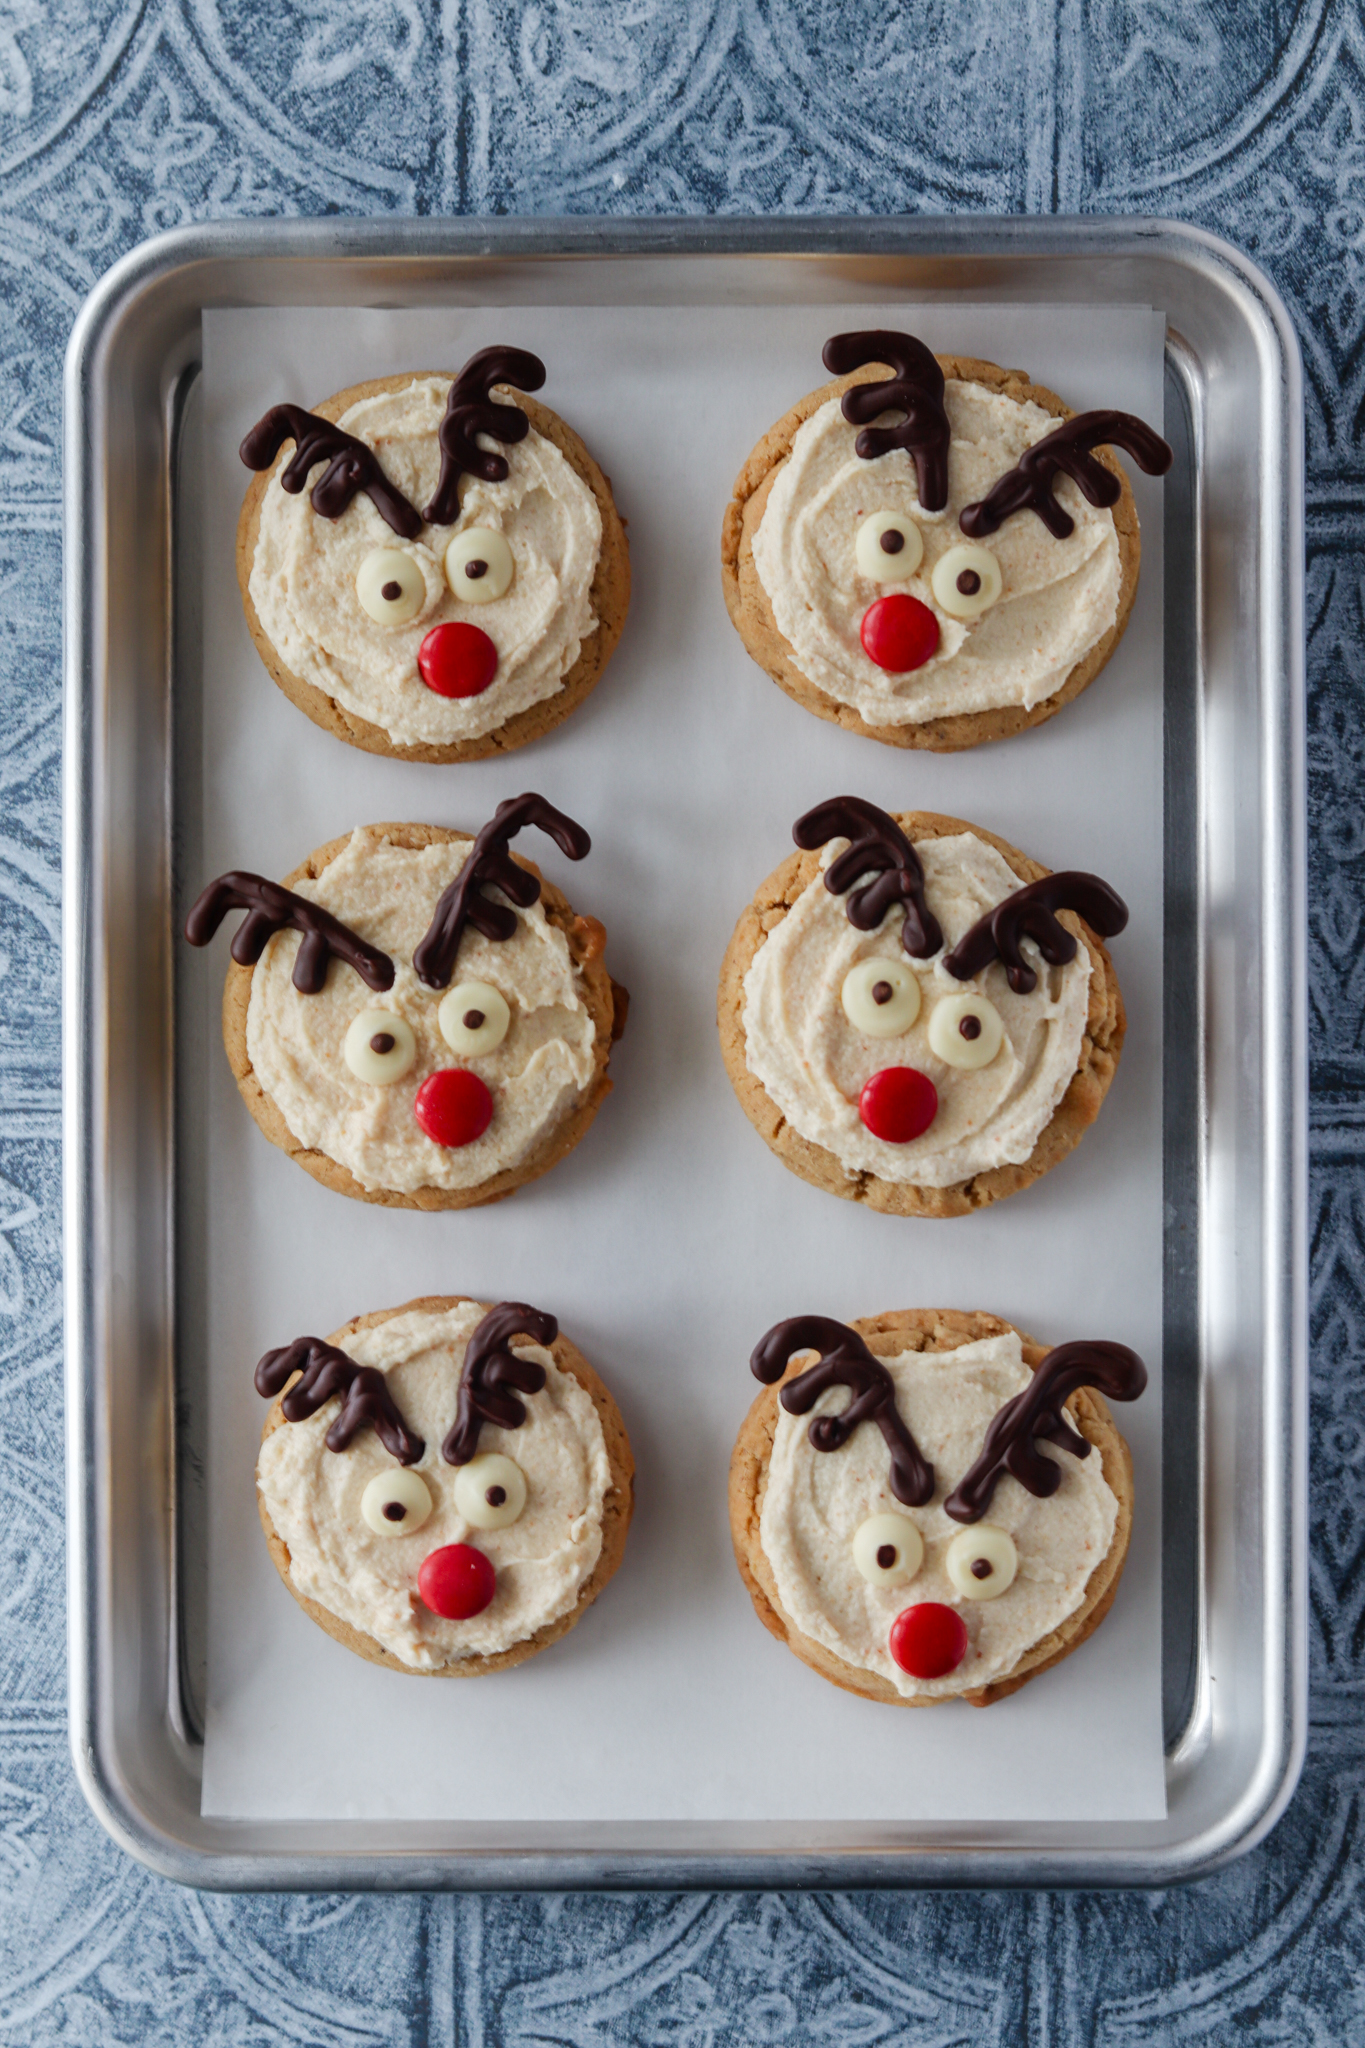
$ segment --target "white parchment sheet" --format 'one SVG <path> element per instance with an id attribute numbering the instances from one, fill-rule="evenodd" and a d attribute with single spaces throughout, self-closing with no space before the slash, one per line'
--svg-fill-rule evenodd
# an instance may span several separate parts
<path id="1" fill-rule="evenodd" d="M 734 477 L 758 436 L 824 376 L 819 351 L 831 331 L 905 327 L 936 347 L 1023 366 L 1078 408 L 1120 407 L 1161 425 L 1163 318 L 1147 310 L 883 304 L 834 307 L 211 311 L 205 314 L 205 866 L 187 890 L 234 866 L 282 876 L 315 846 L 365 821 L 412 819 L 476 830 L 502 798 L 535 787 L 590 829 L 594 851 L 576 867 L 536 834 L 523 847 L 609 934 L 607 965 L 632 993 L 629 1027 L 611 1062 L 616 1090 L 572 1157 L 508 1202 L 463 1214 L 387 1213 L 319 1187 L 260 1135 L 236 1095 L 213 1019 L 184 1057 L 201 1062 L 208 1109 L 209 1661 L 203 1812 L 217 1816 L 463 1818 L 473 1822 L 1127 1820 L 1165 1815 L 1159 1696 L 1162 856 L 1161 486 L 1132 471 L 1143 528 L 1142 582 L 1127 638 L 1099 681 L 1042 730 L 951 757 L 899 752 L 822 723 L 787 699 L 750 660 L 726 618 L 719 585 L 719 526 Z M 1137 1521 L 1124 1583 L 1104 1628 L 1059 1669 L 983 1713 L 957 1704 L 911 1713 L 857 1699 L 822 1681 L 765 1633 L 731 1559 L 725 1509 L 728 1456 L 755 1387 L 746 1359 L 772 1322 L 805 1311 L 843 1319 L 916 1304 L 990 1309 L 1049 1342 L 1105 1336 L 1137 1347 L 1153 1372 L 1147 1395 L 1117 1415 L 1136 1459 Z M 1125 896 L 1132 922 L 1113 948 L 1130 1018 L 1122 1065 L 1099 1120 L 1076 1153 L 1028 1192 L 963 1220 L 896 1220 L 826 1196 L 786 1172 L 750 1127 L 732 1095 L 716 1041 L 715 980 L 732 925 L 758 883 L 791 849 L 791 822 L 816 802 L 844 792 L 979 821 L 1051 867 L 1096 870 Z M 446 769 L 375 759 L 322 734 L 272 685 L 247 635 L 233 566 L 244 431 L 275 401 L 312 402 L 376 373 L 451 368 L 494 340 L 535 349 L 549 366 L 542 398 L 578 430 L 611 479 L 630 534 L 635 593 L 623 641 L 595 695 L 559 731 L 505 759 Z M 637 1509 L 621 1573 L 569 1637 L 523 1666 L 480 1680 L 417 1679 L 370 1667 L 324 1636 L 291 1600 L 270 1564 L 254 1506 L 254 1457 L 265 1410 L 250 1377 L 263 1350 L 417 1294 L 526 1299 L 555 1313 L 619 1398 L 638 1462 Z M 228 931 L 186 969 L 217 992 L 227 965 Z"/>

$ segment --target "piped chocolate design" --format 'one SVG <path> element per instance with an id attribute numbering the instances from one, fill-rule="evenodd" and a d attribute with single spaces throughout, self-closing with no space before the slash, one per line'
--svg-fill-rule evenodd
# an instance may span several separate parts
<path id="1" fill-rule="evenodd" d="M 1026 450 L 1015 467 L 997 481 L 984 499 L 963 508 L 958 523 L 963 532 L 975 540 L 995 533 L 1006 519 L 1025 508 L 1034 511 L 1055 538 L 1064 540 L 1074 532 L 1074 521 L 1052 495 L 1060 472 L 1070 476 L 1091 506 L 1110 507 L 1119 501 L 1122 487 L 1119 478 L 1088 452 L 1099 445 L 1114 445 L 1129 454 L 1146 474 L 1159 475 L 1169 470 L 1173 457 L 1170 445 L 1135 415 L 1109 410 L 1098 410 L 1075 415 Z"/>
<path id="2" fill-rule="evenodd" d="M 526 1420 L 526 1408 L 519 1396 L 537 1393 L 545 1387 L 546 1373 L 540 1364 L 511 1352 L 510 1341 L 516 1335 L 528 1336 L 543 1347 L 551 1346 L 558 1334 L 557 1318 L 527 1305 L 508 1301 L 491 1309 L 467 1340 L 460 1383 L 456 1421 L 442 1444 L 442 1458 L 454 1467 L 469 1463 L 477 1453 L 481 1427 L 485 1422 L 506 1429 L 518 1429 Z"/>
<path id="3" fill-rule="evenodd" d="M 844 394 L 840 406 L 846 420 L 863 428 L 854 443 L 859 458 L 872 460 L 898 448 L 906 450 L 914 460 L 920 504 L 927 513 L 940 510 L 947 504 L 950 425 L 943 402 L 944 376 L 933 354 L 923 343 L 908 334 L 885 330 L 866 330 L 836 335 L 825 344 L 822 360 L 834 375 L 842 376 L 871 363 L 890 365 L 891 379 L 854 384 Z M 889 410 L 903 410 L 905 417 L 899 425 L 878 427 L 868 424 Z"/>
<path id="4" fill-rule="evenodd" d="M 589 833 L 534 792 L 501 802 L 492 819 L 481 829 L 461 870 L 439 898 L 429 928 L 413 953 L 413 968 L 424 985 L 438 990 L 449 985 L 463 932 L 468 923 L 491 941 L 506 942 L 518 928 L 515 911 L 480 892 L 494 885 L 516 905 L 525 909 L 537 901 L 541 893 L 541 880 L 513 860 L 507 850 L 509 840 L 525 826 L 534 825 L 551 836 L 569 859 L 580 860 L 592 849 Z"/>
<path id="5" fill-rule="evenodd" d="M 327 1448 L 335 1453 L 345 1451 L 363 1427 L 372 1426 L 386 1450 L 403 1466 L 415 1465 L 424 1455 L 425 1441 L 408 1428 L 393 1399 L 384 1373 L 374 1367 L 362 1367 L 343 1351 L 315 1337 L 300 1337 L 286 1347 L 265 1353 L 255 1368 L 254 1385 L 260 1395 L 270 1400 L 279 1395 L 296 1372 L 303 1374 L 282 1401 L 282 1415 L 290 1424 L 308 1419 L 334 1397 L 340 1395 L 343 1406 L 324 1437 Z"/>
<path id="6" fill-rule="evenodd" d="M 1037 984 L 1037 974 L 1022 956 L 1021 941 L 1032 937 L 1046 962 L 1057 967 L 1071 961 L 1077 953 L 1077 939 L 1058 922 L 1055 912 L 1064 909 L 1076 912 L 1104 939 L 1118 935 L 1127 926 L 1129 910 L 1117 893 L 1097 876 L 1079 871 L 1065 871 L 1044 877 L 1017 890 L 977 921 L 942 962 L 947 971 L 960 981 L 970 979 L 998 957 L 1005 965 L 1010 986 L 1017 994 L 1029 994 Z"/>
<path id="7" fill-rule="evenodd" d="M 304 994 L 318 994 L 324 986 L 329 961 L 334 955 L 350 965 L 373 992 L 384 992 L 393 986 L 395 973 L 393 960 L 324 909 L 265 877 L 245 871 L 233 871 L 208 884 L 191 909 L 184 928 L 188 942 L 198 947 L 208 944 L 229 912 L 241 908 L 249 912 L 232 939 L 231 956 L 241 966 L 255 966 L 272 934 L 289 928 L 302 934 L 292 973 L 293 986 Z"/>
<path id="8" fill-rule="evenodd" d="M 460 511 L 460 477 L 467 473 L 492 484 L 506 480 L 510 469 L 505 457 L 479 446 L 475 436 L 483 434 L 510 445 L 520 442 L 529 431 L 529 419 L 519 407 L 491 401 L 492 386 L 502 383 L 527 392 L 538 390 L 546 380 L 546 368 L 539 358 L 529 352 L 506 346 L 491 346 L 472 356 L 452 384 L 438 435 L 442 464 L 436 490 L 423 515 L 431 525 L 452 525 Z"/>
<path id="9" fill-rule="evenodd" d="M 423 517 L 386 477 L 373 449 L 332 422 L 295 404 L 283 403 L 272 407 L 241 441 L 240 460 L 253 471 L 264 471 L 274 462 L 286 440 L 295 441 L 295 453 L 279 477 L 282 488 L 292 495 L 302 491 L 313 468 L 321 462 L 328 465 L 310 495 L 313 510 L 332 521 L 340 518 L 359 490 L 365 493 L 391 529 L 405 539 L 413 539 L 422 531 Z"/>
<path id="10" fill-rule="evenodd" d="M 1082 1387 L 1094 1387 L 1110 1400 L 1126 1402 L 1138 1399 L 1148 1382 L 1144 1362 L 1131 1349 L 1113 1342 L 1093 1340 L 1069 1343 L 1052 1349 L 1037 1368 L 1029 1386 L 1002 1406 L 989 1426 L 980 1455 L 944 1504 L 946 1515 L 967 1525 L 981 1520 L 989 1507 L 999 1478 L 1007 1470 L 1035 1498 L 1047 1498 L 1057 1491 L 1063 1475 L 1061 1466 L 1038 1449 L 1035 1439 L 1045 1439 L 1084 1459 L 1093 1446 L 1068 1425 L 1062 1410 L 1067 1397 Z"/>
<path id="11" fill-rule="evenodd" d="M 754 1376 L 767 1385 L 780 1380 L 792 1356 L 809 1349 L 821 1353 L 819 1362 L 782 1388 L 780 1403 L 790 1414 L 805 1415 L 828 1386 L 844 1385 L 852 1396 L 843 1412 L 815 1417 L 807 1435 L 816 1451 L 831 1452 L 844 1446 L 862 1421 L 876 1421 L 890 1452 L 892 1494 L 906 1506 L 927 1505 L 934 1492 L 934 1473 L 896 1409 L 894 1383 L 888 1369 L 871 1353 L 858 1333 L 832 1319 L 808 1315 L 783 1321 L 768 1331 L 752 1353 L 750 1364 Z"/>
<path id="12" fill-rule="evenodd" d="M 793 840 L 804 850 L 813 850 L 836 836 L 846 836 L 853 843 L 824 870 L 825 888 L 835 895 L 851 889 L 845 909 L 850 923 L 858 930 L 875 930 L 893 903 L 905 903 L 901 940 L 907 954 L 919 959 L 931 956 L 942 946 L 942 930 L 926 903 L 924 870 L 913 847 L 892 816 L 861 798 L 844 796 L 827 801 L 804 814 L 793 827 Z M 877 878 L 856 889 L 851 885 L 872 871 Z"/>

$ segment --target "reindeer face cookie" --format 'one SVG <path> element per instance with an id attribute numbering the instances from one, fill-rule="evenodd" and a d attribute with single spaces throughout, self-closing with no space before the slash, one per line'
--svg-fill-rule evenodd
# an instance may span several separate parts
<path id="1" fill-rule="evenodd" d="M 805 398 L 759 444 L 741 472 L 723 525 L 722 564 L 727 607 L 750 653 L 789 694 L 820 715 L 891 744 L 952 751 L 1050 718 L 1098 673 L 1123 632 L 1136 589 L 1140 544 L 1131 488 L 1103 444 L 1119 445 L 1150 473 L 1169 468 L 1172 451 L 1141 420 L 1114 411 L 1072 415 L 1059 399 L 1018 373 L 970 359 L 936 358 L 913 336 L 877 331 L 835 336 L 823 356 L 838 380 Z"/>
<path id="2" fill-rule="evenodd" d="M 752 1355 L 751 1370 L 766 1385 L 740 1433 L 731 1467 L 731 1523 L 740 1570 L 764 1624 L 824 1677 L 867 1698 L 926 1706 L 953 1697 L 988 1705 L 1069 1654 L 1098 1625 L 1114 1596 L 1128 1546 L 1132 1505 L 1131 1464 L 1103 1399 L 1135 1400 L 1147 1383 L 1141 1359 L 1118 1343 L 1070 1343 L 1048 1352 L 996 1317 L 911 1310 L 846 1326 L 820 1317 L 800 1317 L 771 1329 Z"/>
<path id="3" fill-rule="evenodd" d="M 324 728 L 369 751 L 440 762 L 479 758 L 526 742 L 560 722 L 594 687 L 621 632 L 630 593 L 625 535 L 606 480 L 575 434 L 523 392 L 539 389 L 547 374 L 536 356 L 508 347 L 478 353 L 458 375 L 384 378 L 338 394 L 311 413 L 291 403 L 272 407 L 242 443 L 242 460 L 260 474 L 248 493 L 238 532 L 238 566 L 248 624 L 267 668 L 288 696 Z"/>
<path id="4" fill-rule="evenodd" d="M 721 1043 L 732 1082 L 749 1119 L 786 1165 L 816 1186 L 895 1214 L 961 1215 L 1026 1186 L 1071 1150 L 1094 1118 L 1116 1067 L 1125 1025 L 1121 998 L 1102 939 L 1124 929 L 1127 908 L 1106 884 L 1086 873 L 1050 874 L 998 838 L 962 821 L 919 812 L 895 818 L 860 799 L 841 797 L 806 814 L 792 830 L 802 852 L 773 872 L 739 921 L 722 970 L 719 1004 Z"/>

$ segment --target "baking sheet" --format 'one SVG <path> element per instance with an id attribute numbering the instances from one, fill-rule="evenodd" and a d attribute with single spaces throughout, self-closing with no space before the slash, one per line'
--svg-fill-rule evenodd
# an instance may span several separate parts
<path id="1" fill-rule="evenodd" d="M 723 308 L 205 313 L 204 864 L 185 890 L 235 864 L 283 874 L 311 847 L 364 821 L 409 817 L 476 829 L 501 797 L 535 786 L 590 827 L 595 851 L 576 869 L 545 851 L 545 869 L 609 929 L 608 964 L 633 993 L 631 1025 L 612 1062 L 618 1090 L 572 1158 L 508 1204 L 462 1215 L 391 1214 L 346 1202 L 315 1184 L 260 1138 L 235 1095 L 212 1018 L 227 944 L 188 967 L 196 1026 L 180 1050 L 203 1077 L 209 1443 L 208 1680 L 203 1812 L 220 1816 L 465 1818 L 472 1821 L 1152 1819 L 1165 1814 L 1160 1731 L 1159 1502 L 1161 1283 L 1161 487 L 1134 475 L 1144 537 L 1144 576 L 1126 641 L 1096 686 L 1040 732 L 954 758 L 899 754 L 812 719 L 751 664 L 723 614 L 717 565 L 719 521 L 738 463 L 787 404 L 818 381 L 830 309 Z M 1063 1667 L 987 1712 L 892 1713 L 842 1694 L 810 1673 L 760 1629 L 733 1568 L 725 1521 L 725 1472 L 735 1430 L 753 1392 L 746 1355 L 769 1323 L 802 1310 L 840 1317 L 917 1304 L 991 1308 L 1050 1342 L 1097 1334 L 1134 1344 L 1154 1371 L 1148 1395 L 1120 1418 L 1135 1455 L 1139 1515 L 1122 1589 L 1100 1636 Z M 845 788 L 887 806 L 946 809 L 994 829 L 1053 867 L 1093 866 L 1122 891 L 1134 915 L 1115 952 L 1129 1012 L 1128 1047 L 1100 1121 L 1075 1156 L 1027 1193 L 978 1216 L 939 1224 L 878 1217 L 805 1187 L 770 1156 L 733 1101 L 714 1033 L 715 974 L 735 916 L 789 846 L 793 818 Z M 232 564 L 243 432 L 272 401 L 312 401 L 381 369 L 456 367 L 473 349 L 504 338 L 538 350 L 551 370 L 543 397 L 577 427 L 609 473 L 630 528 L 636 591 L 625 636 L 602 686 L 562 730 L 508 760 L 432 769 L 362 756 L 311 727 L 269 682 L 247 637 Z M 637 1512 L 623 1570 L 579 1628 L 545 1655 L 483 1684 L 414 1684 L 362 1664 L 317 1631 L 279 1585 L 260 1536 L 251 1477 L 263 1408 L 250 1386 L 255 1357 L 303 1330 L 326 1332 L 360 1311 L 440 1291 L 529 1299 L 554 1311 L 620 1400 L 639 1463 Z M 935 346 L 1025 365 L 1079 407 L 1115 405 L 1161 420 L 1163 318 L 1144 309 L 880 307 L 839 309 L 838 326 L 903 324 Z"/>

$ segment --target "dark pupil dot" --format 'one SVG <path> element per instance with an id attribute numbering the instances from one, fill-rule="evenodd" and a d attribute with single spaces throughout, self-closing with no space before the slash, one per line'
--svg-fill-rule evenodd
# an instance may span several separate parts
<path id="1" fill-rule="evenodd" d="M 891 528 L 884 531 L 879 538 L 879 544 L 882 551 L 889 555 L 895 555 L 903 550 L 905 543 L 904 535 L 896 529 Z"/>
<path id="2" fill-rule="evenodd" d="M 395 1042 L 394 1035 L 382 1031 L 374 1034 L 369 1041 L 370 1049 L 377 1054 L 386 1054 L 393 1049 Z"/>
<path id="3" fill-rule="evenodd" d="M 382 586 L 381 595 L 386 601 L 391 602 L 398 600 L 402 594 L 401 584 L 395 580 L 389 580 Z"/>
<path id="4" fill-rule="evenodd" d="M 493 1485 L 486 1490 L 485 1499 L 488 1505 L 495 1508 L 502 1506 L 506 1499 L 506 1491 L 501 1485 Z"/>
<path id="5" fill-rule="evenodd" d="M 471 580 L 479 580 L 487 573 L 489 564 L 481 559 L 472 559 L 465 566 L 465 574 Z"/>
<path id="6" fill-rule="evenodd" d="M 395 1523 L 400 1522 L 406 1518 L 407 1509 L 400 1501 L 389 1501 L 384 1504 L 383 1511 L 384 1517 L 388 1520 Z"/>
<path id="7" fill-rule="evenodd" d="M 956 586 L 958 591 L 965 596 L 977 595 L 981 587 L 981 578 L 976 571 L 968 569 L 961 572 L 956 579 Z"/>
<path id="8" fill-rule="evenodd" d="M 472 1008 L 465 1012 L 462 1020 L 464 1027 L 471 1031 L 476 1031 L 482 1027 L 485 1021 L 485 1014 L 476 1008 Z"/>
<path id="9" fill-rule="evenodd" d="M 974 1560 L 971 1566 L 971 1570 L 973 1577 L 979 1580 L 983 1580 L 993 1575 L 993 1566 L 985 1557 Z"/>
<path id="10" fill-rule="evenodd" d="M 982 1029 L 981 1021 L 977 1016 L 969 1014 L 961 1019 L 958 1027 L 960 1035 L 965 1039 L 971 1041 L 980 1037 Z"/>
<path id="11" fill-rule="evenodd" d="M 884 980 L 876 982 L 871 992 L 874 1002 L 880 1006 L 891 1000 L 894 992 L 891 984 Z"/>
<path id="12" fill-rule="evenodd" d="M 891 1544 L 883 1544 L 878 1549 L 876 1555 L 877 1566 L 884 1570 L 890 1570 L 897 1562 L 897 1551 L 895 1546 Z"/>

